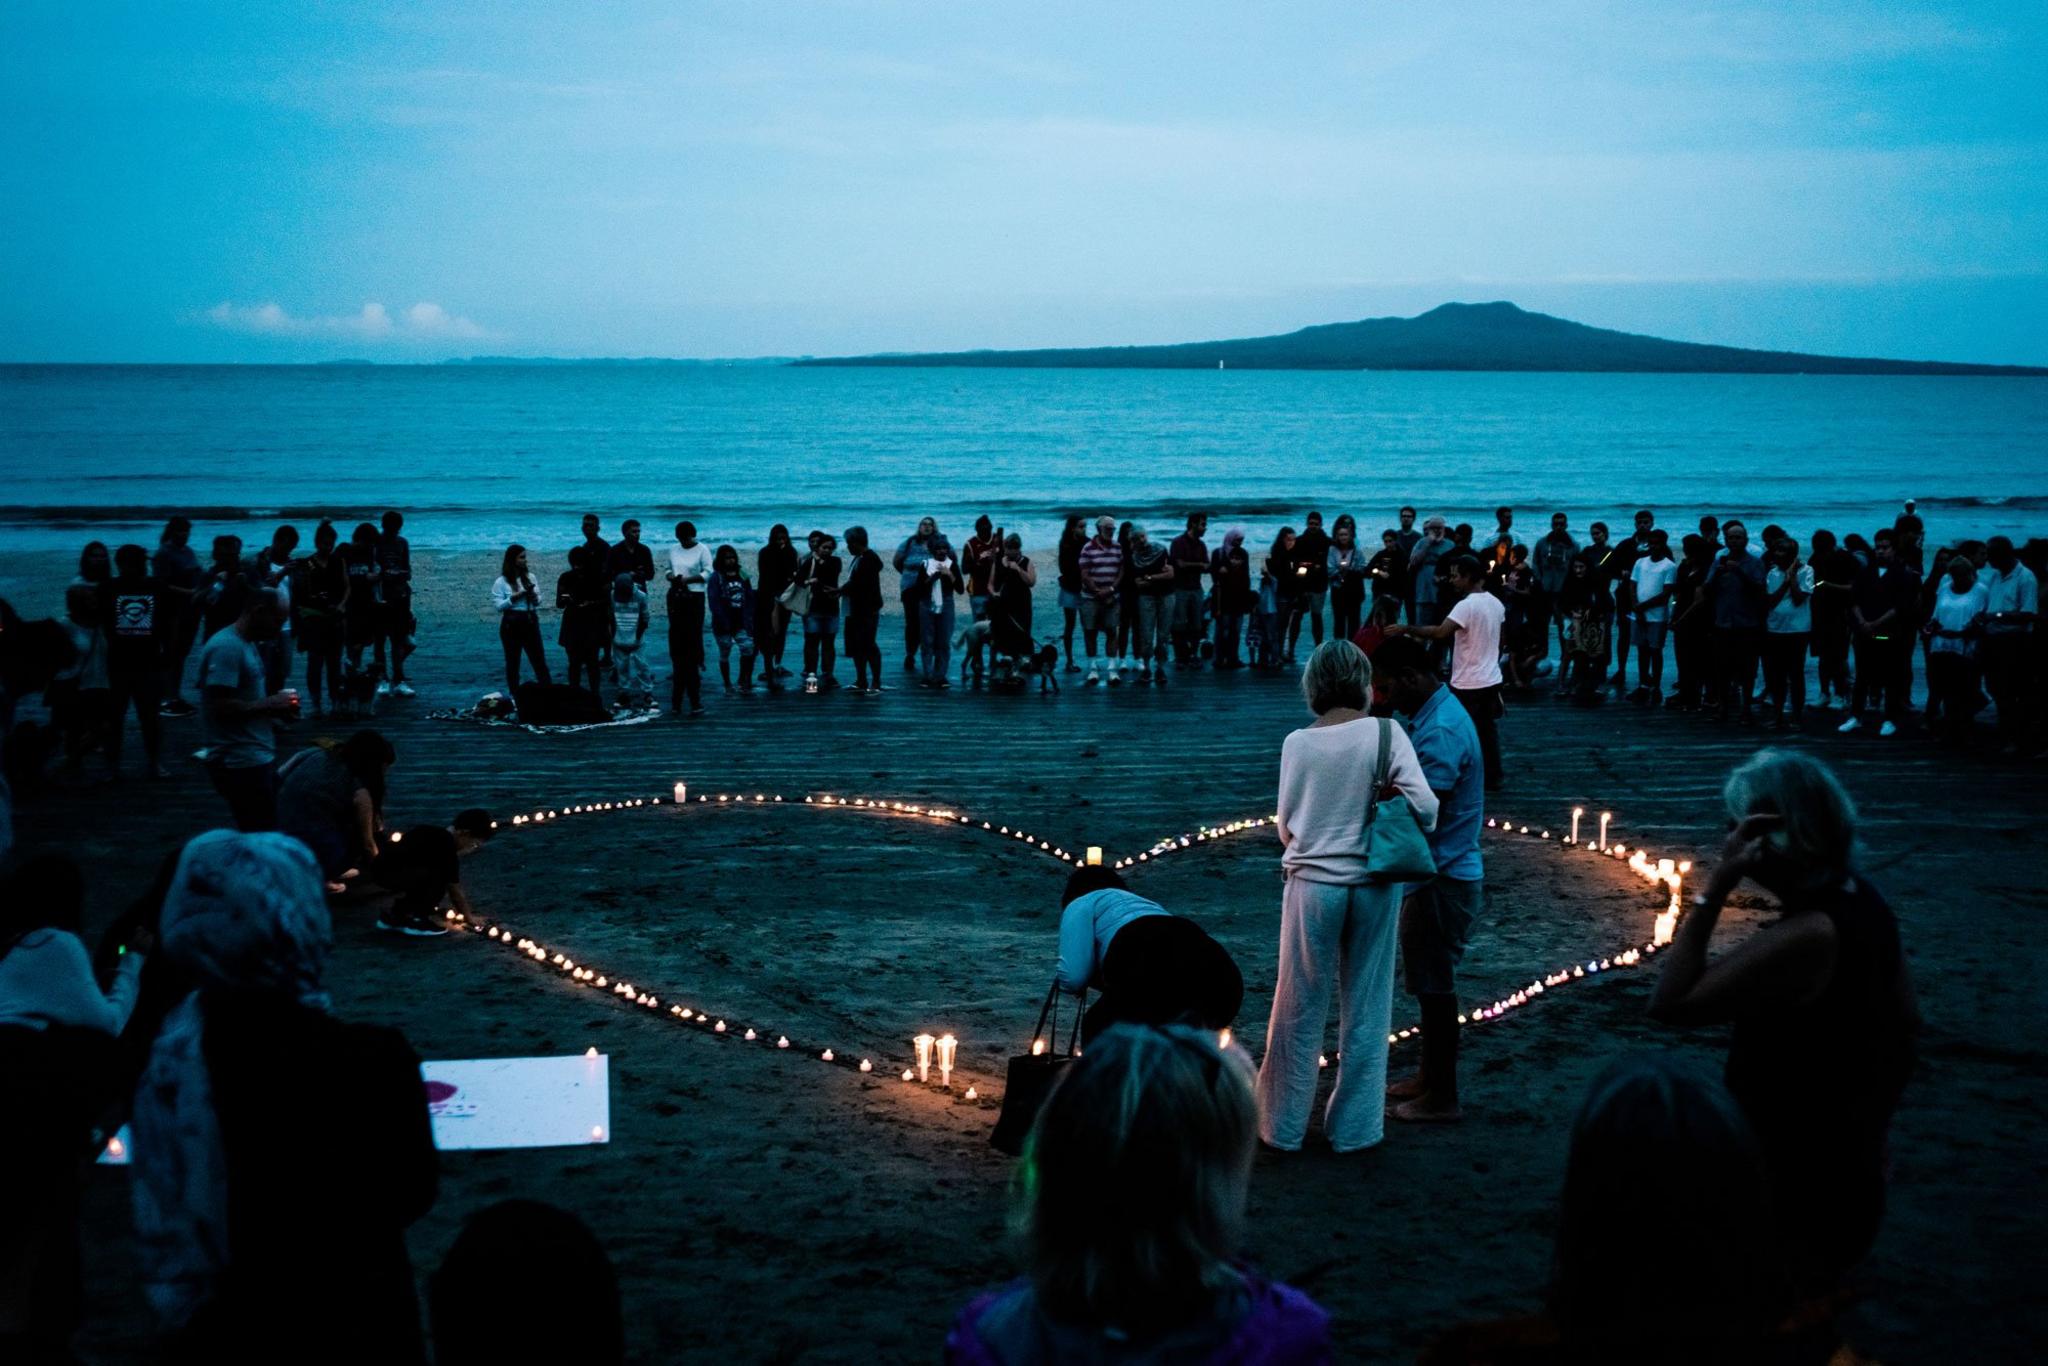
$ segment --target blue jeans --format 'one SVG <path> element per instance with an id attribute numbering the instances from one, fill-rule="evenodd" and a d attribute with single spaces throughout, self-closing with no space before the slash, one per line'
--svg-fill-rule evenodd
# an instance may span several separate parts
<path id="1" fill-rule="evenodd" d="M 805 673 L 829 677 L 833 675 L 835 663 L 835 642 L 839 620 L 837 612 L 828 614 L 806 613 L 803 619 Z"/>
<path id="2" fill-rule="evenodd" d="M 942 609 L 935 611 L 927 604 L 919 604 L 923 670 L 923 676 L 928 682 L 943 683 L 948 680 L 955 616 L 955 606 L 949 598 Z"/>

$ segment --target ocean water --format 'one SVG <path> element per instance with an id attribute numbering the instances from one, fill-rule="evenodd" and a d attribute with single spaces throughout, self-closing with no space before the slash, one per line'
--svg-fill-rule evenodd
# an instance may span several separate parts
<path id="1" fill-rule="evenodd" d="M 866 524 L 878 544 L 894 543 L 927 513 L 962 538 L 980 512 L 1045 548 L 1068 510 L 1174 526 L 1193 507 L 1263 540 L 1307 511 L 1352 512 L 1371 539 L 1404 502 L 1488 529 L 1496 503 L 1516 505 L 1519 529 L 1534 535 L 1561 509 L 1578 529 L 1650 505 L 1673 530 L 1689 529 L 1700 513 L 1869 533 L 1914 497 L 1933 537 L 2048 534 L 2048 380 L 1916 377 L 818 369 L 753 366 L 3 367 L 0 378 L 0 544 L 70 549 L 90 538 L 149 542 L 172 510 L 194 516 L 199 546 L 218 530 L 262 537 L 278 519 L 349 526 L 396 506 L 419 548 L 567 547 L 584 511 L 599 512 L 609 539 L 624 516 L 640 516 L 657 546 L 684 516 L 709 540 L 757 545 L 777 520 L 796 531 Z"/>

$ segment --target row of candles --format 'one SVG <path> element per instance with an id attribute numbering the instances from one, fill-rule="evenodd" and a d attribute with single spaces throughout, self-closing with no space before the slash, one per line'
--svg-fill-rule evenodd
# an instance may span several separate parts
<path id="1" fill-rule="evenodd" d="M 1491 817 L 1486 827 L 1501 834 L 1518 834 L 1625 862 L 1631 871 L 1670 890 L 1667 906 L 1656 918 L 1652 940 L 1614 954 L 1557 969 L 1492 1002 L 1458 1016 L 1461 1025 L 1489 1022 L 1524 1006 L 1551 990 L 1613 969 L 1635 967 L 1671 941 L 1682 907 L 1680 887 L 1692 863 L 1661 857 L 1608 840 L 1613 813 L 1600 812 L 1598 841 L 1581 846 L 1579 835 L 1585 808 L 1573 807 L 1569 835 L 1553 841 L 1551 830 Z M 1102 847 L 1087 845 L 1079 855 L 1023 830 L 974 819 L 951 808 L 873 798 L 807 794 L 798 805 L 844 809 L 904 817 L 970 829 L 1016 840 L 1037 852 L 1067 864 L 1101 865 Z M 584 985 L 603 989 L 635 1006 L 659 1013 L 660 999 L 499 925 L 472 925 L 452 910 L 448 918 Z M 1139 854 L 1118 859 L 1111 865 L 1119 871 L 1234 835 L 1274 826 L 1277 816 L 1243 818 L 1161 839 Z M 665 803 L 662 796 L 571 804 L 513 816 L 514 827 L 548 823 L 569 816 L 691 804 L 688 784 L 678 780 Z M 928 1084 L 935 1061 L 943 1087 L 950 1089 L 957 1048 L 956 1036 L 921 1033 L 911 1040 L 917 1064 L 901 1072 L 902 1081 Z M 765 1033 L 749 1025 L 733 1031 L 725 1020 L 691 1007 L 670 1003 L 667 1018 L 745 1042 L 766 1041 Z M 778 1034 L 771 1045 L 871 1074 L 872 1058 L 842 1058 L 832 1047 L 796 1049 L 787 1036 Z M 697 805 L 785 805 L 780 794 L 697 793 Z M 1419 1026 L 1407 1026 L 1388 1034 L 1390 1046 L 1419 1035 Z M 978 1091 L 970 1085 L 963 1099 L 978 1100 Z M 1033 1053 L 1044 1052 L 1044 1040 L 1033 1040 Z M 1224 1030 L 1220 1043 L 1227 1048 L 1230 1034 Z"/>

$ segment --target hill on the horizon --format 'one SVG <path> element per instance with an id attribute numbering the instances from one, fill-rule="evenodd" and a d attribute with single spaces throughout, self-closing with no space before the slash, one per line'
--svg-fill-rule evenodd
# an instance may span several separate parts
<path id="1" fill-rule="evenodd" d="M 2048 368 L 1828 356 L 1674 341 L 1591 326 L 1523 309 L 1509 301 L 1476 304 L 1448 303 L 1413 318 L 1389 317 L 1311 326 L 1284 335 L 1166 345 L 897 354 L 801 359 L 793 364 L 815 366 L 1091 368 L 1293 369 L 1935 375 L 2048 375 Z"/>

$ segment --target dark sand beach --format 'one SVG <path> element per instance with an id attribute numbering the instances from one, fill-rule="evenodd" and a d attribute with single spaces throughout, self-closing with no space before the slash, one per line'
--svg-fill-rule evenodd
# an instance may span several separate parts
<path id="1" fill-rule="evenodd" d="M 1306 716 L 1290 680 L 1200 672 L 1163 689 L 1067 689 L 1063 695 L 720 696 L 712 669 L 707 717 L 549 737 L 424 718 L 500 684 L 499 652 L 486 597 L 496 557 L 420 555 L 418 699 L 386 706 L 374 724 L 398 746 L 388 810 L 394 823 L 444 818 L 468 804 L 514 813 L 694 790 L 782 794 L 783 804 L 635 808 L 508 830 L 466 866 L 479 914 L 737 1027 L 722 1037 L 569 981 L 474 934 L 418 942 L 375 932 L 370 901 L 341 904 L 330 981 L 338 1013 L 403 1029 L 426 1058 L 559 1054 L 596 1047 L 612 1056 L 612 1140 L 605 1146 L 445 1155 L 438 1204 L 410 1236 L 421 1273 L 437 1264 L 467 1214 L 508 1195 L 559 1201 L 588 1219 L 619 1264 L 633 1361 L 933 1360 L 950 1317 L 973 1292 L 1014 1273 L 1004 1234 L 1009 1162 L 986 1146 L 1006 1056 L 1024 1046 L 1052 967 L 1062 866 L 978 829 L 980 819 L 1119 857 L 1200 825 L 1271 813 L 1280 738 Z M 1922 1063 L 1895 1126 L 1891 1210 L 1850 1323 L 1852 1341 L 1885 1362 L 2025 1360 L 2048 1331 L 2032 1272 L 2046 1182 L 2037 1138 L 2048 1109 L 2037 1011 L 2048 848 L 2035 769 L 1946 757 L 1921 739 L 1836 738 L 1817 715 L 1791 740 L 1833 761 L 1863 808 L 1868 870 L 1896 904 L 1927 1023 Z M 1545 1276 L 1570 1119 L 1590 1075 L 1614 1053 L 1648 1046 L 1717 1058 L 1720 1034 L 1663 1030 L 1645 1017 L 1651 967 L 1579 980 L 1468 1034 L 1464 1125 L 1391 1131 L 1377 1151 L 1260 1159 L 1252 1191 L 1251 1253 L 1329 1308 L 1349 1359 L 1403 1360 L 1452 1325 L 1533 1308 Z M 1502 727 L 1510 782 L 1492 812 L 1562 834 L 1574 805 L 1616 812 L 1612 838 L 1678 858 L 1708 858 L 1721 840 L 1720 777 L 1765 737 L 1683 716 L 1559 707 L 1544 696 L 1514 704 Z M 1530 838 L 1488 840 L 1489 909 L 1461 971 L 1468 1003 L 1494 999 L 1551 970 L 1648 940 L 1659 894 L 1619 866 Z M 67 849 L 90 871 L 90 927 L 105 925 L 180 840 L 221 820 L 222 806 L 189 756 L 198 722 L 166 722 L 173 780 L 55 791 L 18 814 L 22 844 Z M 1131 873 L 1133 887 L 1206 924 L 1240 959 L 1249 991 L 1236 1036 L 1258 1056 L 1273 982 L 1280 881 L 1270 829 L 1186 849 Z M 125 1173 L 100 1168 L 87 1189 L 87 1360 L 138 1361 L 147 1326 L 131 1262 Z M 0 555 L 0 590 L 31 618 L 55 610 L 70 566 L 63 557 Z M 957 807 L 974 829 L 812 805 L 802 795 L 827 792 Z M 899 1080 L 922 1029 L 961 1039 L 952 1093 Z M 769 1029 L 875 1062 L 866 1075 L 768 1044 Z M 894 603 L 881 629 L 890 682 L 902 679 Z M 507 1312 L 548 1312 L 536 1287 L 505 1286 Z M 297 738 L 346 732 L 303 722 Z M 1040 634 L 1057 613 L 1042 591 Z"/>

